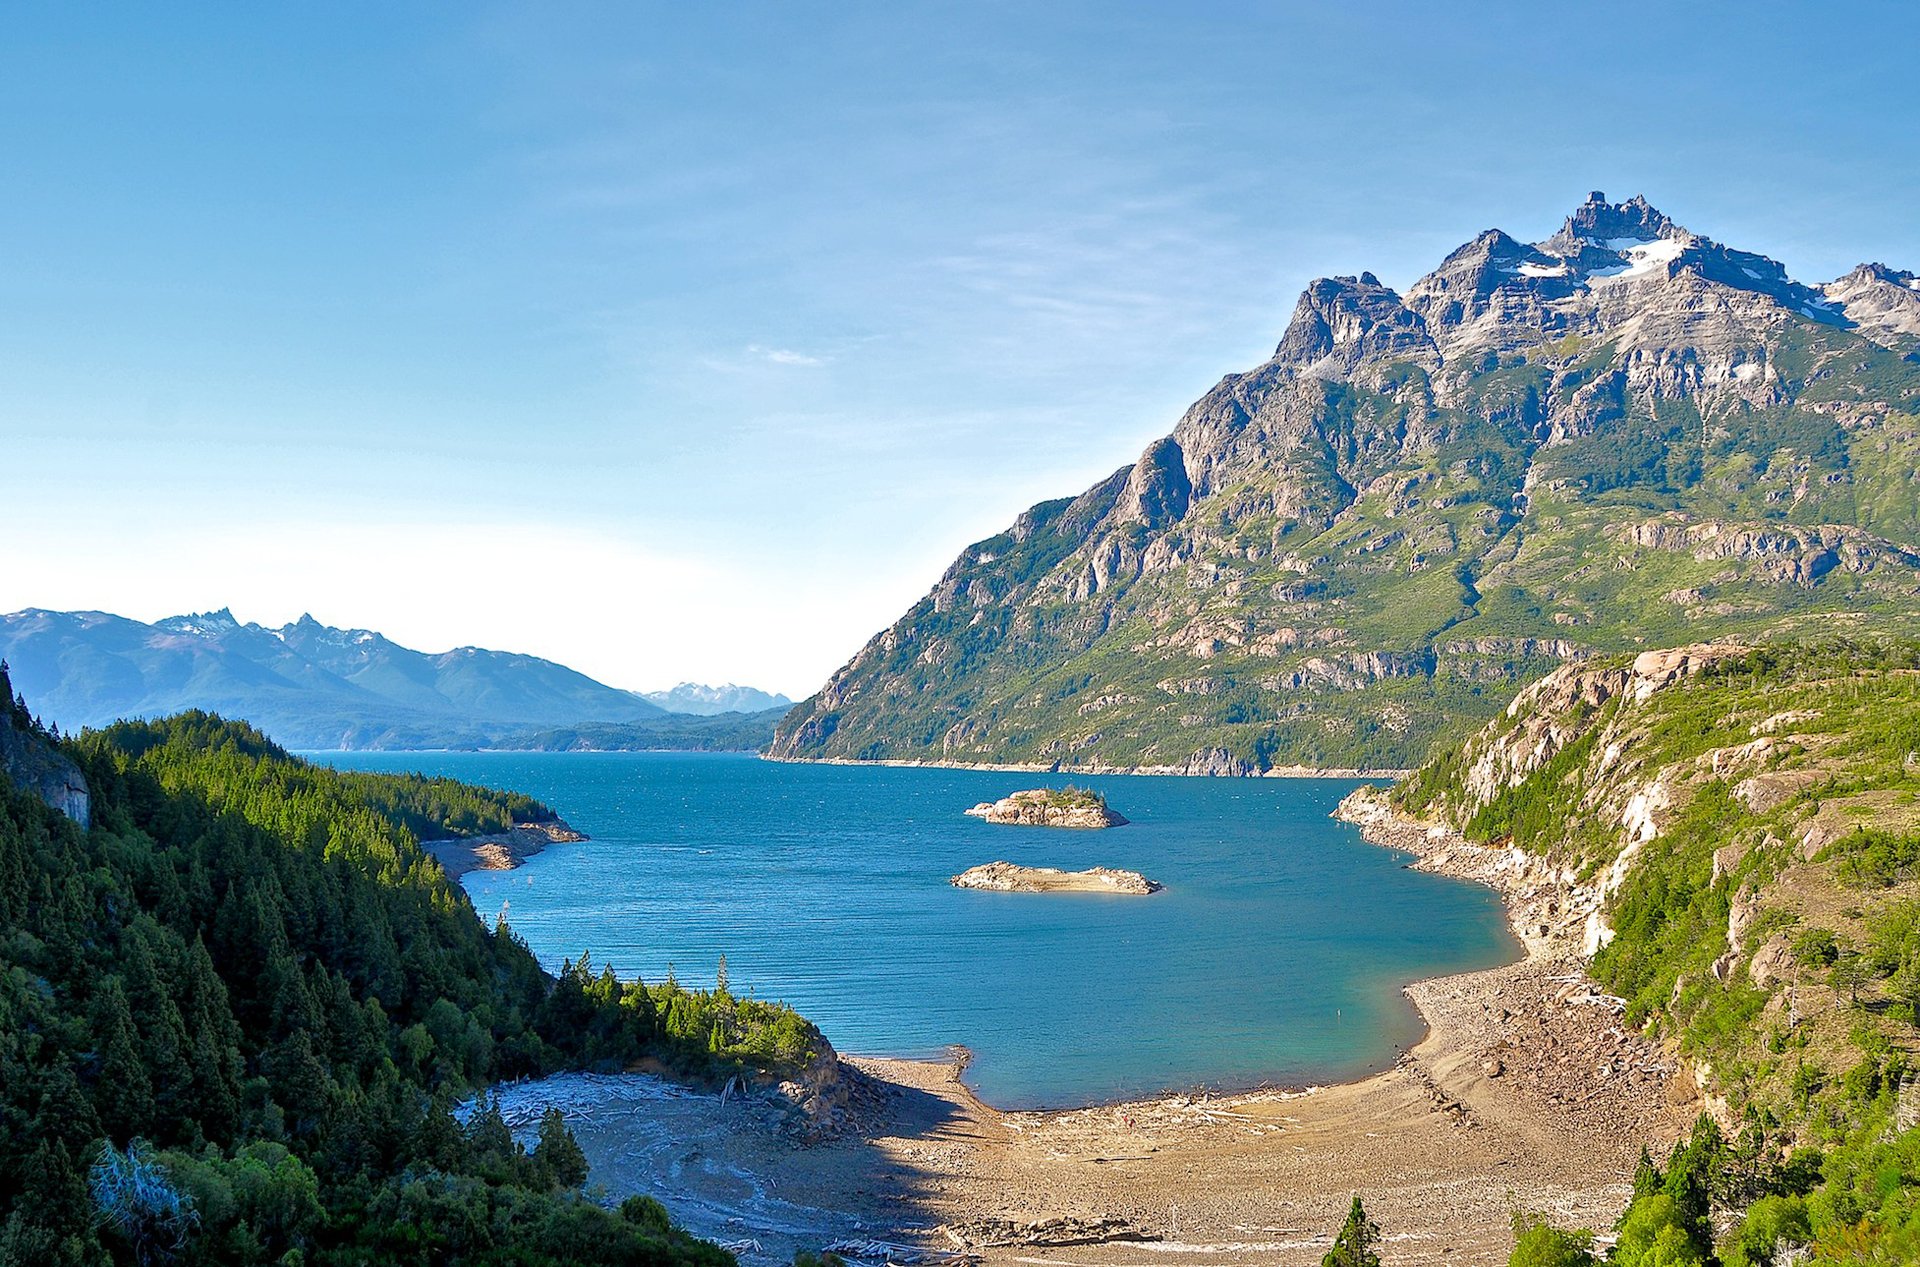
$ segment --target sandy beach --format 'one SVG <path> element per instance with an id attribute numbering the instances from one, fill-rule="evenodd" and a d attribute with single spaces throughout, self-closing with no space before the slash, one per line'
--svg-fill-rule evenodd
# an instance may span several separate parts
<path id="1" fill-rule="evenodd" d="M 549 1101 L 562 1104 L 608 1198 L 650 1191 L 696 1232 L 730 1244 L 749 1263 L 787 1262 L 795 1249 L 837 1245 L 906 1262 L 902 1247 L 1018 1264 L 1317 1263 L 1356 1191 L 1383 1232 L 1390 1263 L 1504 1263 L 1511 1246 L 1508 1217 L 1517 1204 L 1567 1222 L 1607 1228 L 1624 1202 L 1639 1147 L 1673 1140 L 1699 1110 L 1690 1077 L 1660 1050 L 1622 1026 L 1617 1007 L 1580 972 L 1570 900 L 1509 860 L 1376 813 L 1362 827 L 1376 843 L 1408 850 L 1417 864 L 1501 886 L 1526 954 L 1508 966 L 1408 986 L 1430 1033 L 1392 1069 L 1354 1084 L 1219 1097 L 1185 1096 L 1057 1112 L 1001 1112 L 982 1102 L 961 1082 L 961 1063 L 845 1057 L 862 1080 L 849 1128 L 828 1141 L 797 1145 L 764 1100 L 695 1093 L 637 1075 L 554 1079 L 510 1089 L 509 1118 L 526 1123 Z M 1543 906 L 1568 918 L 1542 921 Z"/>

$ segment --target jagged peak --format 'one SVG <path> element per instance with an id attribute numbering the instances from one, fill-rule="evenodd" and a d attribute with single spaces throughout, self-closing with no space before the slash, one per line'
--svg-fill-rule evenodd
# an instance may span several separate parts
<path id="1" fill-rule="evenodd" d="M 1608 202 L 1603 192 L 1596 190 L 1569 216 L 1555 240 L 1585 241 L 1603 244 L 1630 239 L 1646 242 L 1662 238 L 1688 236 L 1684 229 L 1638 194 L 1623 203 Z"/>
<path id="2" fill-rule="evenodd" d="M 1867 282 L 1879 282 L 1920 291 L 1920 278 L 1911 272 L 1893 268 L 1881 262 L 1863 262 L 1829 286 L 1856 285 Z"/>
<path id="3" fill-rule="evenodd" d="M 1347 363 L 1378 352 L 1409 352 L 1433 347 L 1421 317 L 1406 306 L 1400 295 L 1370 272 L 1315 279 L 1303 292 L 1284 336 L 1275 350 L 1275 359 L 1307 370 L 1333 357 Z"/>
<path id="4" fill-rule="evenodd" d="M 1454 250 L 1442 262 L 1441 267 L 1464 260 L 1505 258 L 1511 256 L 1524 256 L 1539 253 L 1532 247 L 1519 241 L 1500 228 L 1488 228 Z"/>
<path id="5" fill-rule="evenodd" d="M 241 624 L 227 606 L 216 610 L 199 613 L 189 613 L 172 616 L 155 622 L 155 626 L 174 632 L 206 635 L 240 628 Z"/>

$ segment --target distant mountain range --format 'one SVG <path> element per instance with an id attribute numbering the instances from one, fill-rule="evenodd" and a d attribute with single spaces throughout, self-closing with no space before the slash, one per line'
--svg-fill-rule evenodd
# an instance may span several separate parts
<path id="1" fill-rule="evenodd" d="M 1920 277 L 1875 263 L 1821 285 L 1795 282 L 1780 263 L 1688 231 L 1640 197 L 1618 204 L 1595 192 L 1552 237 L 1531 244 L 1489 228 L 1400 293 L 1368 273 L 1313 281 L 1269 360 L 1223 379 L 1135 461 L 1079 495 L 1033 506 L 1002 533 L 965 549 L 921 602 L 873 639 L 783 723 L 771 753 L 783 757 L 1013 762 L 1246 774 L 1286 765 L 1411 767 L 1443 736 L 1495 715 L 1525 682 L 1589 654 L 1718 638 L 1916 632 L 1920 606 Z"/>
<path id="2" fill-rule="evenodd" d="M 641 697 L 673 713 L 706 716 L 727 713 L 753 714 L 770 710 L 791 708 L 793 701 L 783 694 L 771 694 L 758 689 L 729 683 L 717 686 L 683 682 L 668 690 L 643 693 Z"/>
<path id="3" fill-rule="evenodd" d="M 101 612 L 59 612 L 29 609 L 0 617 L 0 654 L 11 666 L 13 681 L 45 719 L 69 730 L 198 708 L 251 722 L 285 745 L 311 749 L 527 747 L 542 733 L 589 725 L 627 728 L 622 746 L 641 746 L 656 733 L 668 740 L 659 746 L 758 746 L 736 715 L 717 728 L 698 719 L 669 717 L 673 710 L 539 657 L 467 647 L 431 655 L 401 646 L 372 630 L 331 628 L 307 616 L 277 629 L 239 621 L 227 609 L 145 623 Z M 575 730 L 566 746 L 582 746 Z"/>

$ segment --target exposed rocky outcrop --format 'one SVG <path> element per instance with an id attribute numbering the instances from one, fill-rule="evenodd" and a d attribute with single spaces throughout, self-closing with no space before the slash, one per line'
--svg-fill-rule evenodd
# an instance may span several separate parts
<path id="1" fill-rule="evenodd" d="M 967 815 L 981 818 L 994 824 L 1080 829 L 1102 829 L 1125 825 L 1129 820 L 1108 807 L 1103 799 L 1094 794 L 1072 789 L 1065 790 L 1035 789 L 1014 793 L 997 801 L 980 803 L 965 811 Z"/>
<path id="2" fill-rule="evenodd" d="M 1026 867 L 1003 861 L 996 861 L 971 868 L 953 877 L 950 883 L 957 887 L 1006 892 L 1089 892 L 1144 896 L 1160 891 L 1164 887 L 1134 871 L 1100 867 L 1074 872 L 1053 868 Z"/>
<path id="3" fill-rule="evenodd" d="M 781 1124 L 789 1137 L 802 1144 L 822 1143 L 865 1128 L 871 1118 L 885 1110 L 889 1088 L 839 1058 L 831 1043 L 822 1035 L 814 1039 L 814 1056 L 804 1068 L 777 1082 L 766 1092 L 786 1114 Z"/>
<path id="4" fill-rule="evenodd" d="M 5 665 L 0 663 L 0 773 L 17 788 L 37 796 L 83 828 L 90 826 L 90 791 L 83 773 L 35 724 L 27 709 L 17 700 Z"/>
<path id="5" fill-rule="evenodd" d="M 562 820 L 555 819 L 547 822 L 515 824 L 509 831 L 481 836 L 421 842 L 421 848 L 442 865 L 451 879 L 456 879 L 472 870 L 508 870 L 516 868 L 551 844 L 587 841 L 589 837 L 572 828 Z"/>

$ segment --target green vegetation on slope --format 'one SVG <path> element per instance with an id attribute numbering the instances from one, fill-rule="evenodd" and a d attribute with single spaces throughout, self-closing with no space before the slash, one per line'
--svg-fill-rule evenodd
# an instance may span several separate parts
<path id="1" fill-rule="evenodd" d="M 1642 695 L 1624 660 L 1569 669 L 1523 694 L 1515 715 L 1430 763 L 1395 790 L 1401 809 L 1444 817 L 1481 843 L 1518 845 L 1598 883 L 1625 854 L 1630 862 L 1602 910 L 1609 933 L 1590 963 L 1594 976 L 1625 1001 L 1628 1021 L 1670 1038 L 1684 1055 L 1711 1068 L 1711 1089 L 1742 1129 L 1731 1142 L 1706 1127 L 1643 1186 L 1623 1225 L 1615 1262 L 1765 1264 L 1783 1245 L 1815 1246 L 1815 1262 L 1911 1262 L 1920 1251 L 1920 1134 L 1909 1079 L 1920 1064 L 1920 644 L 1834 642 L 1769 645 L 1748 653 L 1704 658 L 1691 673 Z M 1709 1215 L 1734 1228 L 1716 1243 Z"/>
<path id="2" fill-rule="evenodd" d="M 581 1067 L 618 1068 L 646 1056 L 701 1076 L 793 1068 L 813 1058 L 819 1034 L 785 1007 L 595 975 L 586 956 L 551 979 L 505 926 L 489 931 L 415 840 L 547 812 L 530 801 L 440 781 L 342 774 L 292 759 L 248 727 L 194 714 L 173 721 L 115 727 L 65 744 L 92 784 L 95 826 L 88 832 L 0 779 L 0 1264 L 109 1262 L 407 1264 L 709 1263 L 721 1267 L 730 1257 L 671 1228 L 650 1201 L 607 1212 L 576 1195 L 585 1169 L 557 1117 L 526 1153 L 485 1104 L 462 1127 L 451 1107 L 491 1081 Z"/>

